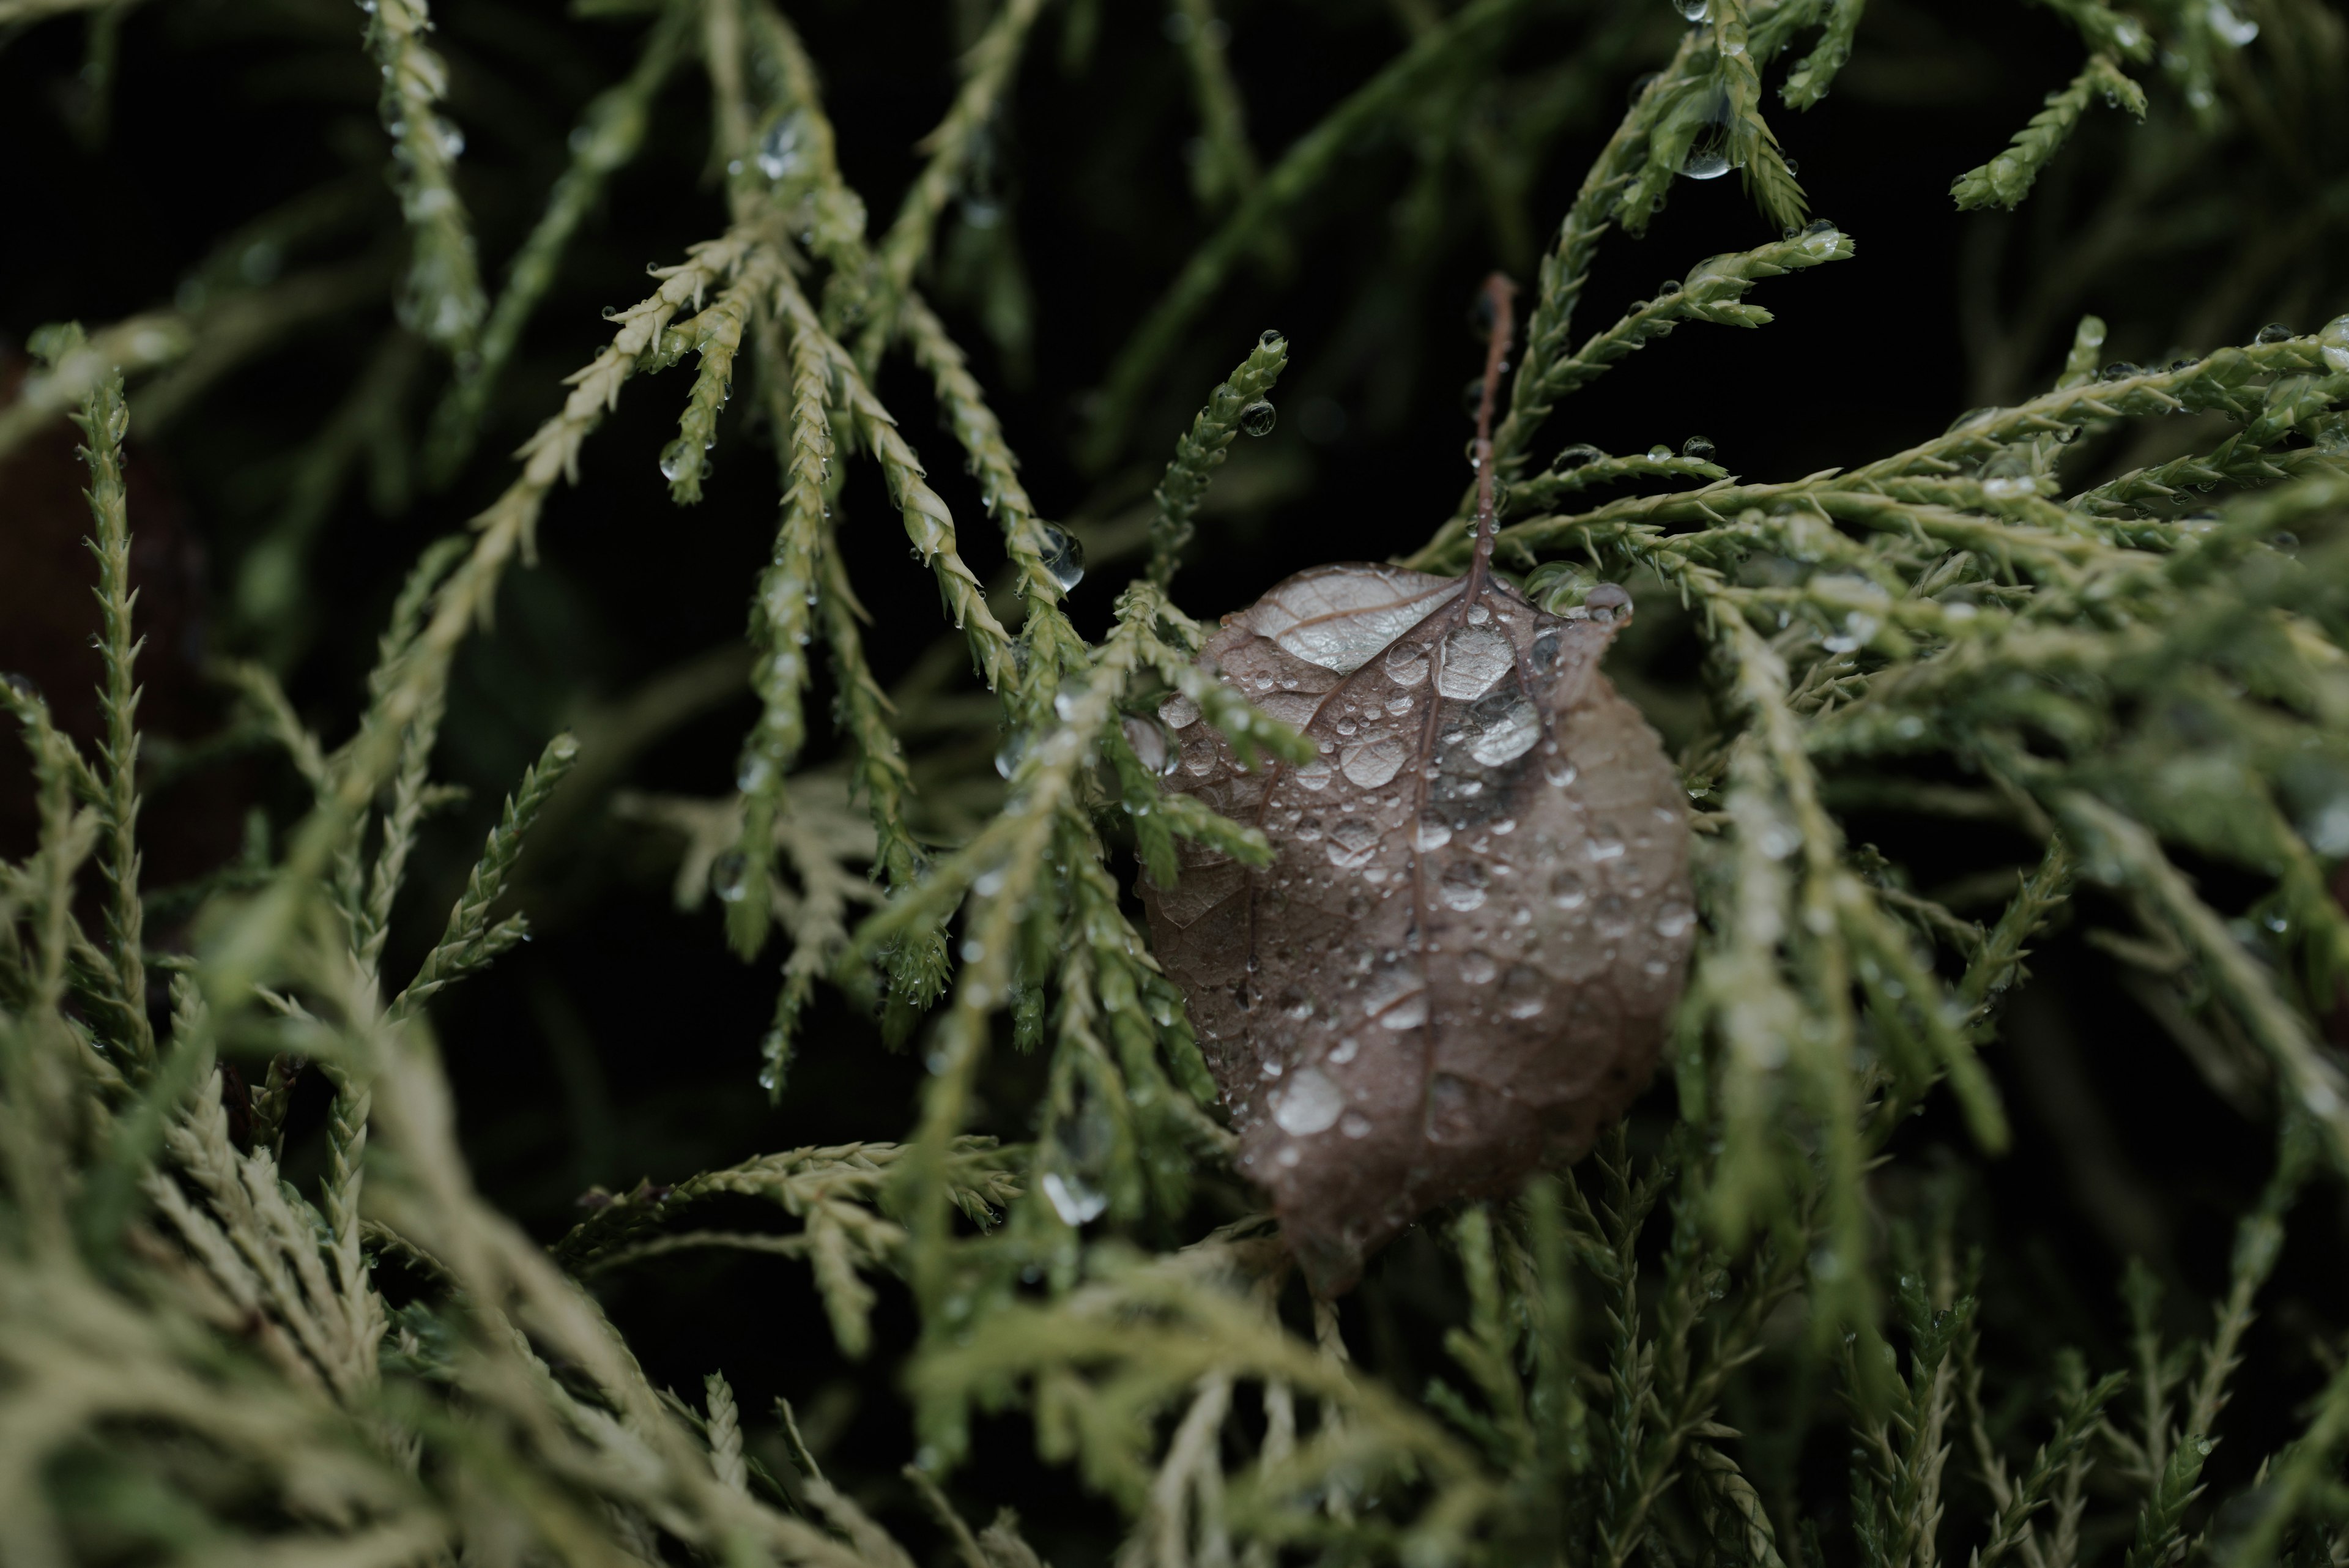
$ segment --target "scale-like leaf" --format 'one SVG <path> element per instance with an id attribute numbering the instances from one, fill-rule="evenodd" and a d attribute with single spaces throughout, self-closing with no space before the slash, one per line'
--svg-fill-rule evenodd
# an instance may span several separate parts
<path id="1" fill-rule="evenodd" d="M 1204 667 L 1319 744 L 1315 761 L 1247 769 L 1186 697 L 1171 697 L 1159 711 L 1182 746 L 1171 786 L 1268 834 L 1278 857 L 1258 870 L 1188 842 L 1175 884 L 1142 888 L 1160 956 L 1180 985 L 1240 1137 L 1239 1167 L 1269 1191 L 1297 1256 L 1325 1292 L 1350 1285 L 1368 1255 L 1434 1204 L 1507 1189 L 1537 1166 L 1578 1158 L 1647 1082 L 1682 978 L 1693 927 L 1684 795 L 1655 735 L 1598 668 L 1631 607 L 1622 588 L 1601 584 L 1581 607 L 1551 616 L 1482 569 L 1451 579 L 1382 566 L 1340 565 L 1299 574 L 1226 621 L 1200 654 Z"/>

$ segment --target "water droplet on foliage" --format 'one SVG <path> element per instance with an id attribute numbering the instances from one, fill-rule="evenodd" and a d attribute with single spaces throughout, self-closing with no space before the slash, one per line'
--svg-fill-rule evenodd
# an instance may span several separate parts
<path id="1" fill-rule="evenodd" d="M 2211 31 L 2224 42 L 2234 47 L 2242 48 L 2257 38 L 2261 30 L 2259 22 L 2240 16 L 2226 0 L 2208 0 L 2207 14 Z"/>
<path id="2" fill-rule="evenodd" d="M 748 872 L 748 858 L 740 849 L 730 849 L 718 856 L 711 865 L 709 874 L 709 886 L 719 898 L 728 902 L 740 902 L 745 895 Z"/>
<path id="3" fill-rule="evenodd" d="M 1471 701 L 1481 696 L 1499 681 L 1513 664 L 1513 649 L 1507 639 L 1496 630 L 1480 626 L 1456 629 L 1445 637 L 1441 649 L 1441 664 L 1436 676 L 1436 688 L 1444 697 Z"/>
<path id="4" fill-rule="evenodd" d="M 1699 461 L 1710 462 L 1715 454 L 1715 446 L 1712 441 L 1701 435 L 1692 435 L 1684 441 L 1682 449 L 1683 456 Z"/>
<path id="5" fill-rule="evenodd" d="M 1260 332 L 1258 342 L 1261 348 L 1269 348 L 1274 347 L 1282 340 L 1283 335 L 1278 329 L 1267 328 Z"/>
<path id="6" fill-rule="evenodd" d="M 1491 878 L 1490 870 L 1479 861 L 1456 861 L 1445 869 L 1439 880 L 1438 896 L 1444 904 L 1453 909 L 1464 912 L 1474 910 L 1485 903 Z"/>
<path id="7" fill-rule="evenodd" d="M 1176 752 L 1169 743 L 1166 733 L 1159 725 L 1141 717 L 1129 715 L 1121 721 L 1121 729 L 1129 746 L 1144 770 L 1161 776 L 1170 774 L 1177 764 Z"/>
<path id="8" fill-rule="evenodd" d="M 2279 322 L 2271 322 L 2261 327 L 2255 335 L 2255 342 L 2261 344 L 2271 344 L 2291 340 L 2295 335 L 2288 325 Z"/>
<path id="9" fill-rule="evenodd" d="M 1598 447 L 1586 443 L 1577 443 L 1567 448 L 1558 453 L 1553 467 L 1561 472 L 1569 471 L 1606 458 L 1608 454 Z"/>
<path id="10" fill-rule="evenodd" d="M 1691 23 L 1699 23 L 1706 19 L 1710 10 L 1710 0 L 1671 0 L 1674 10 L 1685 20 Z"/>
<path id="11" fill-rule="evenodd" d="M 2142 373 L 2139 366 L 2128 361 L 2115 361 L 2103 368 L 2099 374 L 2102 380 L 2110 381 L 2131 378 Z"/>
<path id="12" fill-rule="evenodd" d="M 1274 1121 L 1282 1130 L 1293 1136 L 1310 1136 L 1326 1130 L 1337 1122 L 1344 1106 L 1343 1094 L 1330 1077 L 1317 1068 L 1309 1066 L 1297 1073 L 1279 1095 L 1274 1111 Z"/>
<path id="13" fill-rule="evenodd" d="M 1662 443 L 1658 443 L 1651 446 L 1646 455 L 1651 462 L 1668 462 L 1673 455 L 1669 446 Z"/>
<path id="14" fill-rule="evenodd" d="M 1269 434 L 1277 423 L 1278 414 L 1274 405 L 1268 400 L 1258 399 L 1246 405 L 1240 411 L 1238 418 L 1239 428 L 1250 437 L 1262 437 Z"/>
<path id="15" fill-rule="evenodd" d="M 2318 338 L 2320 353 L 2328 368 L 2338 373 L 2349 373 L 2349 314 L 2334 317 L 2320 333 Z"/>
<path id="16" fill-rule="evenodd" d="M 1072 590 L 1082 579 L 1086 569 L 1083 546 L 1075 537 L 1057 525 L 1046 524 L 1041 527 L 1040 551 L 1042 565 L 1063 591 Z"/>
<path id="17" fill-rule="evenodd" d="M 780 182 L 801 170 L 805 161 L 803 143 L 805 128 L 800 112 L 795 111 L 780 119 L 767 130 L 761 140 L 755 156 L 760 171 L 771 182 Z"/>
<path id="18" fill-rule="evenodd" d="M 1048 1171 L 1040 1183 L 1049 1201 L 1063 1222 L 1072 1227 L 1080 1227 L 1098 1218 L 1107 1209 L 1108 1199 L 1106 1194 L 1076 1177 L 1058 1171 Z"/>

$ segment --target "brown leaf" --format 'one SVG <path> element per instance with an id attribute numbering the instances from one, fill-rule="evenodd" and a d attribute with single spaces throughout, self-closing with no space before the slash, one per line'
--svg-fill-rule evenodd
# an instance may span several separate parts
<path id="1" fill-rule="evenodd" d="M 1177 885 L 1141 888 L 1161 959 L 1179 983 L 1240 1136 L 1240 1168 L 1269 1190 L 1292 1249 L 1324 1292 L 1350 1287 L 1368 1255 L 1433 1205 L 1508 1189 L 1538 1165 L 1577 1159 L 1647 1083 L 1682 982 L 1693 927 L 1684 795 L 1654 733 L 1599 670 L 1600 658 L 1630 610 L 1627 593 L 1601 584 L 1583 607 L 1553 617 L 1482 570 L 1446 579 L 1383 566 L 1333 565 L 1296 576 L 1226 621 L 1199 656 L 1203 666 L 1319 744 L 1317 761 L 1243 771 L 1227 744 L 1179 694 L 1159 710 L 1182 747 L 1171 785 L 1268 835 L 1278 856 L 1257 871 L 1188 842 Z"/>

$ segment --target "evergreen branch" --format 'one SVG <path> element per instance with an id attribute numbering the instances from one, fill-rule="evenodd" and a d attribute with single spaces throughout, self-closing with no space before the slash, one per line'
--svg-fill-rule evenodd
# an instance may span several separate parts
<path id="1" fill-rule="evenodd" d="M 784 273 L 776 286 L 777 308 L 794 334 L 808 333 L 823 348 L 844 389 L 840 397 L 864 442 L 880 462 L 892 501 L 900 513 L 918 559 L 936 575 L 949 616 L 969 642 L 977 671 L 990 690 L 1001 694 L 1019 690 L 1012 640 L 987 606 L 983 587 L 957 551 L 953 520 L 946 503 L 926 483 L 926 469 L 897 430 L 895 421 L 871 390 L 852 356 L 827 334 L 793 279 Z"/>
<path id="2" fill-rule="evenodd" d="M 1247 138 L 1242 99 L 1228 64 L 1222 24 L 1215 13 L 1214 0 L 1177 0 L 1177 13 L 1185 21 L 1175 38 L 1185 57 L 1199 126 L 1201 147 L 1190 171 L 1194 193 L 1204 207 L 1212 212 L 1246 198 L 1262 176 Z"/>
<path id="3" fill-rule="evenodd" d="M 1104 467 L 1125 442 L 1151 380 L 1242 258 L 1260 245 L 1288 211 L 1322 182 L 1345 153 L 1399 107 L 1479 51 L 1499 47 L 1534 7 L 1530 0 L 1473 0 L 1442 25 L 1417 38 L 1371 80 L 1356 89 L 1288 150 L 1207 241 L 1194 251 L 1182 270 L 1144 318 L 1111 366 L 1092 422 L 1080 444 L 1080 459 L 1089 469 Z"/>
<path id="4" fill-rule="evenodd" d="M 425 0 L 378 0 L 366 28 L 366 44 L 383 74 L 378 114 L 393 143 L 391 177 L 409 230 L 411 254 L 398 302 L 399 319 L 405 326 L 456 357 L 470 357 L 487 308 L 470 222 L 454 185 L 455 162 L 464 145 L 463 133 L 437 112 L 449 89 L 447 65 L 424 39 L 434 26 Z"/>
<path id="5" fill-rule="evenodd" d="M 434 597 L 429 616 L 396 667 L 379 672 L 378 694 L 336 771 L 335 788 L 295 832 L 279 879 L 221 932 L 207 954 L 206 982 L 216 1000 L 243 993 L 292 925 L 301 898 L 344 847 L 364 808 L 393 765 L 408 726 L 443 692 L 456 649 L 472 625 L 488 612 L 506 566 L 517 555 L 533 554 L 536 520 L 557 479 L 575 476 L 578 452 L 645 356 L 656 348 L 678 309 L 734 272 L 754 247 L 746 234 L 696 245 L 682 265 L 655 270 L 662 284 L 652 296 L 611 317 L 619 324 L 614 343 L 574 376 L 564 409 L 547 421 L 522 448 L 523 472 L 476 520 L 472 549 Z"/>
<path id="6" fill-rule="evenodd" d="M 963 83 L 945 118 L 921 144 L 931 155 L 902 202 L 896 217 L 877 248 L 874 294 L 866 300 L 867 321 L 857 346 L 856 362 L 861 374 L 871 377 L 888 340 L 900 328 L 899 315 L 916 272 L 928 254 L 936 222 L 961 180 L 965 169 L 1008 95 L 1028 35 L 1045 0 L 1005 0 L 963 61 Z"/>
<path id="7" fill-rule="evenodd" d="M 1524 351 L 1511 390 L 1508 410 L 1493 436 L 1497 472 L 1506 479 L 1521 472 L 1531 439 L 1551 410 L 1537 393 L 1557 359 L 1568 353 L 1573 317 L 1595 259 L 1598 244 L 1611 225 L 1618 196 L 1645 154 L 1647 138 L 1654 119 L 1692 68 L 1695 34 L 1685 36 L 1671 61 L 1640 95 L 1590 166 L 1564 220 L 1555 247 L 1541 262 L 1536 299 L 1528 318 Z"/>
<path id="8" fill-rule="evenodd" d="M 782 472 L 781 514 L 769 566 L 763 570 L 751 607 L 750 636 L 755 650 L 750 681 L 762 704 L 761 716 L 743 742 L 736 783 L 743 797 L 743 877 L 732 892 L 727 914 L 730 939 L 740 955 L 750 959 L 764 945 L 770 916 L 774 826 L 783 808 L 784 780 L 806 739 L 802 697 L 809 677 L 805 654 L 812 605 L 819 597 L 819 556 L 824 535 L 825 493 L 833 443 L 825 405 L 830 381 L 823 348 L 802 328 L 785 337 L 775 322 L 761 320 L 759 341 L 761 375 Z"/>
<path id="9" fill-rule="evenodd" d="M 907 292 L 899 307 L 900 327 L 916 362 L 927 372 L 946 419 L 979 483 L 982 504 L 1001 527 L 1025 612 L 1021 636 L 1027 675 L 1014 717 L 1034 722 L 1066 673 L 1081 670 L 1088 655 L 1085 642 L 1074 630 L 1058 604 L 1083 573 L 1082 549 L 1062 529 L 1041 522 L 1017 475 L 1018 463 L 961 351 L 919 295 Z"/>
<path id="10" fill-rule="evenodd" d="M 1599 453 L 1596 448 L 1569 448 L 1551 471 L 1508 485 L 1504 498 L 1504 512 L 1526 513 L 1547 509 L 1569 495 L 1630 479 L 1692 478 L 1711 482 L 1731 480 L 1734 476 L 1707 457 L 1641 454 L 1615 457 Z"/>
<path id="11" fill-rule="evenodd" d="M 816 606 L 831 654 L 842 722 L 856 752 L 855 775 L 875 829 L 874 866 L 893 896 L 905 896 L 918 882 L 926 860 L 905 821 L 905 796 L 912 792 L 911 777 L 898 736 L 889 723 L 891 706 L 865 661 L 857 623 L 861 613 L 833 538 L 832 523 L 827 522 L 819 563 L 823 577 Z M 943 994 L 949 970 L 942 925 L 932 925 L 900 939 L 888 951 L 890 972 L 889 1010 L 884 1024 L 892 1044 L 902 1042 L 913 1020 Z M 786 1031 L 770 1038 L 764 1054 L 772 1061 L 788 1054 L 790 1037 Z"/>
<path id="12" fill-rule="evenodd" d="M 472 356 L 460 361 L 455 378 L 434 411 L 426 444 L 425 470 L 430 483 L 446 484 L 471 454 L 500 379 L 533 314 L 553 286 L 568 244 L 603 193 L 612 175 L 630 164 L 644 142 L 654 101 L 689 42 L 693 5 L 664 5 L 627 78 L 592 99 L 569 139 L 570 162 L 549 192 L 544 211 L 508 265 L 505 284 L 490 311 Z"/>
<path id="13" fill-rule="evenodd" d="M 2010 149 L 1985 164 L 1957 177 L 1951 191 L 1961 211 L 1997 205 L 2012 209 L 2022 202 L 2044 168 L 2068 140 L 2085 114 L 2093 95 L 2101 92 L 2108 103 L 2126 108 L 2141 121 L 2147 108 L 2143 88 L 2120 70 L 2111 57 L 2098 53 L 2069 85 L 2047 97 L 2045 107 L 2013 138 Z"/>
<path id="14" fill-rule="evenodd" d="M 2133 17 L 2113 11 L 2106 0 L 2033 0 L 2037 5 L 2058 15 L 2077 32 L 2091 49 L 2142 63 L 2153 57 L 2153 41 L 2143 26 Z"/>
<path id="15" fill-rule="evenodd" d="M 2092 795 L 2075 791 L 2061 794 L 2049 802 L 2078 842 L 2085 869 L 2097 880 L 2131 888 L 2158 910 L 2201 964 L 2212 988 L 2266 1054 L 2296 1104 L 2322 1131 L 2335 1165 L 2349 1166 L 2349 1079 L 2316 1046 L 2304 1022 L 2278 992 L 2274 980 L 2233 937 L 2220 916 L 2199 898 L 2146 828 Z"/>
<path id="16" fill-rule="evenodd" d="M 1718 78 L 1727 99 L 1731 118 L 1726 140 L 1729 162 L 1738 170 L 1746 192 L 1768 221 L 1790 231 L 1805 223 L 1808 204 L 1792 169 L 1762 112 L 1761 62 L 1748 44 L 1748 0 L 1713 0 L 1712 12 L 1715 48 L 1719 54 Z"/>
<path id="17" fill-rule="evenodd" d="M 488 915 L 508 885 L 531 827 L 577 757 L 577 742 L 569 734 L 558 734 L 549 743 L 506 803 L 451 912 L 443 933 L 411 980 L 388 1009 L 387 1015 L 394 1023 L 410 1017 L 439 990 L 481 967 L 520 937 L 523 929 L 512 920 L 492 927 Z"/>
<path id="18" fill-rule="evenodd" d="M 1849 57 L 1857 28 L 1864 9 L 1866 0 L 1827 0 L 1821 35 L 1809 54 L 1793 68 L 1781 90 L 1782 100 L 1790 108 L 1806 111 L 1825 99 L 1833 81 Z"/>
<path id="19" fill-rule="evenodd" d="M 1288 343 L 1278 333 L 1268 330 L 1240 366 L 1211 393 L 1208 401 L 1176 444 L 1176 450 L 1154 496 L 1157 511 L 1151 523 L 1152 555 L 1148 569 L 1148 579 L 1163 590 L 1168 586 L 1195 535 L 1194 518 L 1216 468 L 1223 463 L 1235 435 L 1256 416 L 1251 411 L 1268 397 L 1288 362 Z"/>
<path id="20" fill-rule="evenodd" d="M 104 670 L 98 706 L 106 734 L 98 748 L 103 794 L 98 805 L 100 867 L 108 888 L 107 926 L 110 978 L 128 1037 L 119 1042 L 134 1078 L 143 1079 L 157 1067 L 156 1044 L 148 1016 L 137 829 L 141 803 L 137 776 L 140 738 L 136 721 L 140 696 L 132 669 L 142 642 L 134 636 L 133 617 L 137 595 L 129 585 L 130 537 L 122 466 L 122 444 L 129 421 L 119 371 L 100 379 L 86 398 L 77 422 L 86 440 L 80 452 L 92 475 L 88 497 L 95 534 L 88 543 L 98 566 L 99 649 Z"/>
<path id="21" fill-rule="evenodd" d="M 764 253 L 749 260 L 733 281 L 708 308 L 664 339 L 665 353 L 682 338 L 698 356 L 697 377 L 678 424 L 679 434 L 662 450 L 659 463 L 674 504 L 698 504 L 701 498 L 701 482 L 710 466 L 705 454 L 715 445 L 717 417 L 730 397 L 734 366 L 747 317 L 772 286 L 775 266 Z"/>
<path id="22" fill-rule="evenodd" d="M 2064 1403 L 2051 1438 L 2040 1447 L 2029 1469 L 2014 1486 L 2011 1497 L 1999 1508 L 1987 1540 L 1971 1561 L 1972 1568 L 1991 1568 L 2024 1538 L 2031 1516 L 2047 1504 L 2050 1487 L 2094 1434 L 2102 1411 L 2127 1381 L 2126 1373 L 2111 1373 L 2092 1386 L 2083 1384 Z"/>
<path id="23" fill-rule="evenodd" d="M 0 460 L 60 415 L 79 408 L 112 379 L 170 363 L 186 355 L 195 343 L 195 334 L 188 317 L 171 311 L 139 316 L 85 335 L 77 323 L 36 328 L 26 343 L 39 365 L 24 378 L 14 400 L 0 407 Z"/>

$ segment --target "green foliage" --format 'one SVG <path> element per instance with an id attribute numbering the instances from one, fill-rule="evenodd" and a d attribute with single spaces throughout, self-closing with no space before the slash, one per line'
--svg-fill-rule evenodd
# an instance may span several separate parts
<path id="1" fill-rule="evenodd" d="M 172 309 L 43 330 L 0 425 L 0 458 L 78 422 L 88 468 L 98 728 L 86 746 L 28 680 L 3 679 L 37 828 L 0 865 L 0 1563 L 722 1563 L 903 1568 L 901 1513 L 969 1568 L 1042 1561 L 1008 1512 L 976 1532 L 957 1511 L 980 1443 L 1032 1434 L 1044 1496 L 1074 1479 L 1118 1511 L 1122 1548 L 1076 1510 L 1042 1528 L 1133 1568 L 1283 1563 L 2072 1568 L 2339 1564 L 2349 1519 L 2340 1301 L 2295 1282 L 2292 1246 L 2338 1255 L 2349 1080 L 2349 316 L 2164 362 L 2104 363 L 2106 323 L 2044 344 L 2045 389 L 1902 449 L 1787 480 L 1747 480 L 1705 440 L 1614 457 L 1549 427 L 1568 399 L 1689 322 L 1760 328 L 1759 283 L 1860 254 L 1808 208 L 1766 97 L 1806 111 L 1867 62 L 1860 0 L 1717 0 L 1669 35 L 1643 0 L 1568 42 L 1530 0 L 1396 7 L 1404 45 L 1281 151 L 1258 161 L 1226 26 L 1207 0 L 1180 0 L 1163 43 L 1199 124 L 1192 193 L 1208 221 L 1164 294 L 1106 356 L 1067 469 L 1107 475 L 1086 506 L 1048 513 L 945 296 L 954 248 L 999 221 L 1021 72 L 1061 26 L 1061 56 L 1083 71 L 1102 16 L 1039 0 L 958 7 L 963 52 L 886 229 L 846 181 L 814 58 L 768 0 L 580 5 L 650 16 L 622 75 L 594 84 L 494 303 L 484 295 L 444 109 L 459 99 L 418 0 L 378 0 L 364 55 L 378 77 L 399 223 L 340 278 L 255 282 L 215 257 Z M 1251 769 L 1309 760 L 1313 746 L 1195 661 L 1208 629 L 1170 591 L 1277 383 L 1314 375 L 1310 350 L 1271 331 L 1226 343 L 1212 306 L 1253 265 L 1289 266 L 1352 153 L 1404 143 L 1420 192 L 1395 207 L 1399 279 L 1464 170 L 1492 206 L 1493 248 L 1532 252 L 1525 216 L 1546 138 L 1591 104 L 1621 102 L 1616 63 L 1655 65 L 1570 198 L 1532 291 L 1494 452 L 1501 497 L 1496 560 L 1571 611 L 1601 577 L 1640 607 L 1623 681 L 1674 731 L 1696 843 L 1699 932 L 1669 1077 L 1581 1167 L 1451 1207 L 1394 1246 L 1356 1299 L 1317 1299 L 1235 1169 L 1208 1064 L 1131 911 L 1129 867 L 1173 887 L 1178 839 L 1268 862 L 1280 822 L 1241 823 L 1161 781 L 1210 730 Z M 746 961 L 781 939 L 771 1023 L 740 1069 L 771 1104 L 870 1126 L 868 1139 L 589 1188 L 560 1239 L 539 1242 L 483 1195 L 437 1039 L 468 1023 L 449 989 L 563 916 L 583 862 L 675 856 L 678 904 L 714 893 Z M 478 774 L 462 659 L 492 612 L 526 617 L 537 535 L 558 483 L 638 379 L 696 361 L 658 464 L 677 504 L 719 509 L 718 447 L 772 446 L 777 514 L 729 651 L 698 707 L 666 683 L 635 704 L 584 705 L 523 769 L 481 842 L 441 877 L 436 819 Z M 377 331 L 237 576 L 254 656 L 212 672 L 237 701 L 219 753 L 266 751 L 278 772 L 246 851 L 179 890 L 141 885 L 150 797 L 203 760 L 186 738 L 143 732 L 131 410 L 168 417 L 290 325 L 363 286 L 402 325 Z M 2009 1156 L 2062 1162 L 2065 1135 L 2008 1106 L 2035 1079 L 2028 961 L 2085 928 L 2216 1096 L 2274 1133 L 2272 1172 L 2233 1220 L 2233 1247 L 2205 1329 L 2164 1310 L 2163 1280 L 2191 1277 L 2167 1257 L 2130 1262 L 2116 1331 L 2037 1293 L 2044 1272 L 1979 1218 Z M 520 469 L 390 597 L 376 660 L 353 709 L 317 725 L 287 678 L 306 562 L 344 475 L 433 410 L 420 465 L 435 487 L 488 474 L 468 465 L 525 369 L 524 331 L 693 76 L 713 234 L 653 271 L 516 455 Z M 2312 0 L 2155 6 L 2043 0 L 2093 52 L 2009 149 L 1952 187 L 1957 206 L 2011 208 L 2059 184 L 2056 152 L 2151 196 L 2240 154 L 2240 118 L 2275 140 L 2251 24 L 2310 40 L 2305 106 L 2349 92 L 2339 19 Z M 731 1255 L 791 1260 L 795 1273 L 737 1272 L 795 1383 L 765 1420 L 683 1330 L 647 1335 L 619 1305 L 628 1281 Z M 1602 242 L 1651 231 L 1682 182 L 1734 170 L 1778 239 L 1703 259 L 1577 344 Z M 748 687 L 732 790 L 709 797 L 612 790 L 647 737 Z M 915 1448 L 836 1484 L 808 1411 L 844 1386 L 886 1388 Z M 1245 357 L 1156 463 L 1120 466 L 1187 342 Z M 857 530 L 893 512 L 941 613 L 878 593 Z M 334 181 L 222 243 L 328 233 L 355 202 Z M 1410 565 L 1457 571 L 1474 546 L 1466 507 L 1426 524 Z M 2148 123 L 2116 153 L 2081 123 L 2096 93 Z M 931 463 L 956 453 L 992 530 L 972 532 Z M 660 1029 L 702 1028 L 690 978 L 662 975 Z M 1839 368 L 1859 394 L 1913 368 L 1913 348 Z M 2349 280 L 2312 262 L 2294 298 L 2333 306 Z M 1901 844 L 1959 833 L 1957 881 Z M 919 1075 L 847 1044 L 860 1012 Z M 2301 181 L 2326 151 L 2289 136 L 2271 158 Z M 2095 277 L 2094 244 L 2044 261 L 2047 275 Z M 698 1407 L 646 1367 L 694 1358 Z M 0 28 L 71 8 L 0 0 Z"/>

